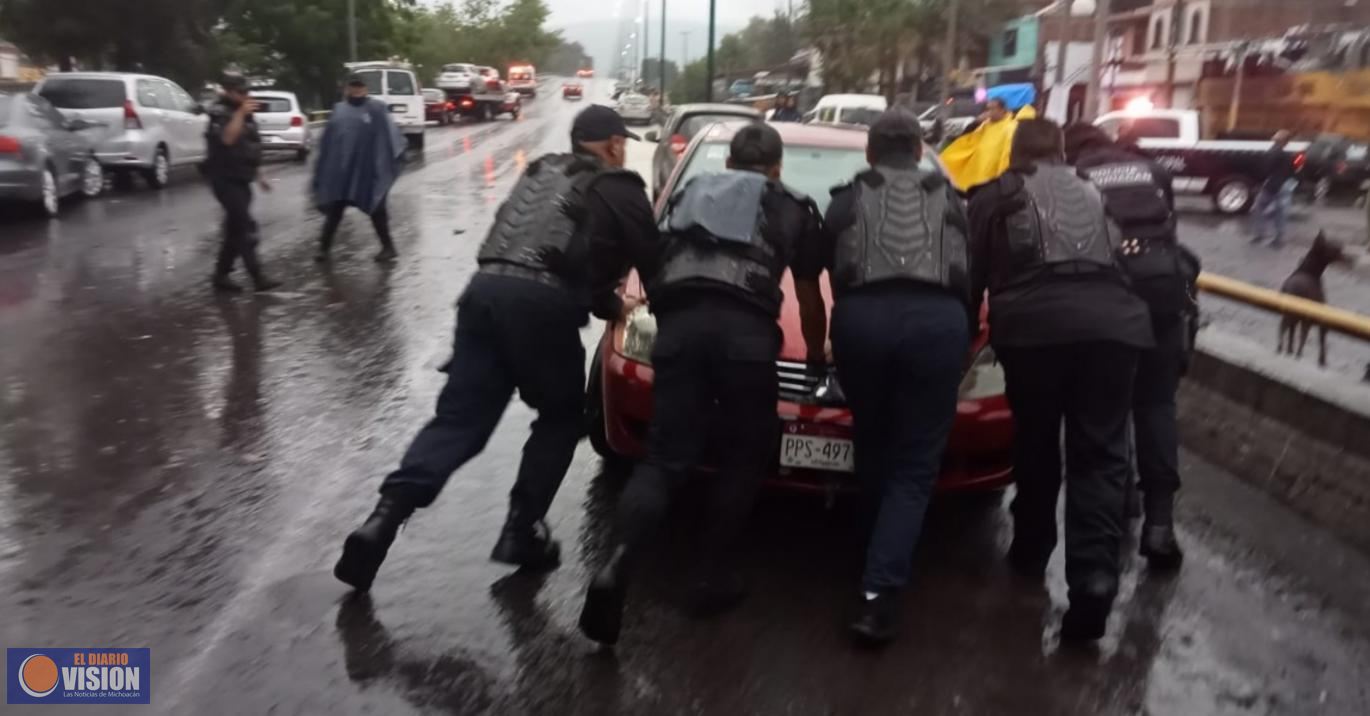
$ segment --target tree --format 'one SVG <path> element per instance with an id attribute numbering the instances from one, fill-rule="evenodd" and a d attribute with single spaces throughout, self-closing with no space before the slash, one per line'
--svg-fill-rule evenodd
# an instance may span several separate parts
<path id="1" fill-rule="evenodd" d="M 707 101 L 706 88 L 708 80 L 706 60 L 701 58 L 688 64 L 678 76 L 675 81 L 669 84 L 671 101 L 675 104 L 681 104 L 702 102 Z"/>
<path id="2" fill-rule="evenodd" d="M 660 59 L 656 58 L 647 58 L 642 61 L 641 77 L 648 86 L 655 87 L 661 83 Z M 673 86 L 679 71 L 677 64 L 671 60 L 666 60 L 664 65 L 665 71 L 665 87 L 669 88 Z"/>

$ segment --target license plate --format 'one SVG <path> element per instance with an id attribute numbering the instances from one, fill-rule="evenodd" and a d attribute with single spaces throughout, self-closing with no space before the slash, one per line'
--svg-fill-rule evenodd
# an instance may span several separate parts
<path id="1" fill-rule="evenodd" d="M 790 467 L 845 472 L 854 472 L 853 441 L 846 439 L 794 434 L 782 434 L 779 463 L 783 467 Z"/>
<path id="2" fill-rule="evenodd" d="M 402 104 L 393 104 L 389 106 L 389 111 L 393 113 L 402 113 L 407 111 L 407 106 Z"/>

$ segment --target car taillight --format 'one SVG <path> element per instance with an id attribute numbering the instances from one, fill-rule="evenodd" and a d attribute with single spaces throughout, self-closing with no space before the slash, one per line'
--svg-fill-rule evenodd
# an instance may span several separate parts
<path id="1" fill-rule="evenodd" d="M 16 138 L 0 135 L 0 154 L 16 154 L 20 153 L 21 149 L 20 143 Z"/>
<path id="2" fill-rule="evenodd" d="M 143 126 L 131 100 L 126 100 L 124 104 L 124 126 L 126 130 L 141 130 Z"/>
<path id="3" fill-rule="evenodd" d="M 678 134 L 671 136 L 670 143 L 670 149 L 678 156 L 683 154 L 687 147 L 687 142 L 684 136 Z"/>
<path id="4" fill-rule="evenodd" d="M 461 105 L 468 108 L 474 106 L 474 100 L 468 97 L 466 97 L 461 99 Z"/>
<path id="5" fill-rule="evenodd" d="M 303 126 L 303 117 L 297 115 L 291 118 L 290 127 L 299 127 Z"/>
<path id="6" fill-rule="evenodd" d="M 453 102 L 450 101 L 446 102 L 446 107 L 449 111 L 451 110 L 455 110 L 456 106 L 457 105 Z"/>

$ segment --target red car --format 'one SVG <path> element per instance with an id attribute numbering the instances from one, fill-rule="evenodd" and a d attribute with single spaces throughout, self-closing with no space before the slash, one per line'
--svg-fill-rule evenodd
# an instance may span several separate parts
<path id="1" fill-rule="evenodd" d="M 800 330 L 799 312 L 788 273 L 784 283 L 785 300 L 779 322 L 785 338 L 777 365 L 781 398 L 777 407 L 783 425 L 776 438 L 776 463 L 773 483 L 790 488 L 832 492 L 855 488 L 851 417 L 831 369 L 825 379 L 805 372 L 806 349 Z M 606 457 L 643 458 L 652 411 L 650 354 L 655 338 L 655 320 L 645 308 L 639 308 L 625 320 L 609 323 L 595 355 L 586 391 L 590 441 L 597 452 Z M 1004 378 L 983 328 L 972 341 L 955 421 L 943 462 L 939 490 L 999 490 L 1011 483 L 1012 419 L 1004 393 Z M 866 168 L 866 131 L 786 123 L 774 125 L 786 143 L 783 170 L 785 183 L 815 199 L 825 209 L 832 186 Z M 695 137 L 657 200 L 658 216 L 674 189 L 696 174 L 723 169 L 731 136 L 742 123 L 717 124 Z M 637 276 L 631 275 L 624 288 L 625 295 L 641 296 L 645 293 Z M 924 156 L 925 170 L 939 167 L 930 149 Z M 830 305 L 831 295 L 825 273 L 822 286 Z"/>
<path id="2" fill-rule="evenodd" d="M 583 86 L 578 83 L 565 83 L 562 88 L 563 98 L 569 100 L 579 100 L 583 99 L 584 93 Z"/>
<path id="3" fill-rule="evenodd" d="M 455 120 L 456 108 L 454 104 L 448 100 L 444 92 L 436 89 L 423 89 L 422 94 L 425 105 L 425 121 L 435 121 L 442 125 L 450 124 Z"/>

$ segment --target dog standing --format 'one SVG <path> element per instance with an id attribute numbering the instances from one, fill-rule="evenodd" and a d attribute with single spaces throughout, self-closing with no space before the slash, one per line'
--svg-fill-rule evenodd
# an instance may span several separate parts
<path id="1" fill-rule="evenodd" d="M 1320 303 L 1327 303 L 1322 277 L 1327 267 L 1334 263 L 1349 263 L 1349 258 L 1344 254 L 1342 243 L 1326 239 L 1325 232 L 1319 232 L 1311 248 L 1280 289 L 1284 293 Z M 1287 314 L 1281 319 L 1277 353 L 1288 353 L 1301 358 L 1313 324 Z M 1327 367 L 1327 327 L 1319 327 L 1319 366 Z"/>

